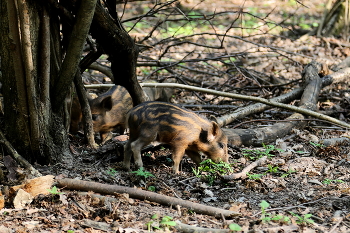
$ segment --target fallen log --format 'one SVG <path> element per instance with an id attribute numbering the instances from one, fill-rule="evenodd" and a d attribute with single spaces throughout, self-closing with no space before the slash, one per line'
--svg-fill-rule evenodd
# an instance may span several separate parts
<path id="1" fill-rule="evenodd" d="M 174 207 L 178 205 L 189 209 L 195 212 L 200 214 L 204 214 L 214 216 L 218 218 L 225 217 L 232 217 L 240 214 L 237 212 L 231 211 L 209 206 L 204 205 L 180 199 L 159 194 L 152 192 L 134 188 L 127 187 L 116 185 L 110 185 L 93 182 L 71 179 L 61 179 L 57 181 L 58 185 L 57 186 L 61 188 L 65 188 L 69 189 L 85 191 L 91 191 L 103 194 L 107 194 L 112 195 L 116 193 L 127 193 L 130 197 L 142 200 L 146 200 L 168 206 L 174 206 Z"/>
<path id="2" fill-rule="evenodd" d="M 303 128 L 307 123 L 303 121 L 305 118 L 301 113 L 295 113 L 288 117 L 284 121 L 270 126 L 257 129 L 222 129 L 228 137 L 230 144 L 238 146 L 242 145 L 249 146 L 261 146 L 264 142 L 265 144 L 274 142 L 276 139 L 281 138 L 289 134 L 293 128 Z M 321 89 L 322 81 L 318 74 L 322 70 L 322 65 L 315 62 L 313 62 L 306 66 L 303 72 L 303 77 L 306 86 L 300 102 L 300 108 L 304 108 L 312 111 L 316 110 L 319 93 Z M 296 121 L 297 118 L 300 121 Z"/>

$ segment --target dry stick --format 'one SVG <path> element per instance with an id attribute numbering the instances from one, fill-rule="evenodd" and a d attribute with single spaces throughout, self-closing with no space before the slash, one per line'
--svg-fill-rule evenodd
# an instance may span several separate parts
<path id="1" fill-rule="evenodd" d="M 338 227 L 343 220 L 343 218 L 340 218 L 336 224 L 330 229 L 329 233 L 333 233 Z"/>
<path id="2" fill-rule="evenodd" d="M 329 199 L 329 197 L 323 197 L 325 198 L 320 198 L 320 199 L 304 203 L 300 204 L 300 205 L 284 207 L 274 208 L 268 209 L 264 211 L 268 212 L 273 211 L 278 211 L 280 210 L 285 211 L 290 209 L 299 208 L 305 207 L 305 205 L 316 203 L 326 199 Z M 261 214 L 263 212 L 259 212 L 253 215 L 251 216 L 254 217 Z"/>
<path id="3" fill-rule="evenodd" d="M 11 143 L 7 141 L 6 137 L 4 135 L 0 129 L 0 143 L 2 143 L 6 148 L 8 153 L 22 166 L 27 170 L 29 171 L 29 173 L 31 176 L 27 178 L 33 178 L 42 176 L 40 172 L 38 171 L 25 159 L 12 147 Z"/>
<path id="4" fill-rule="evenodd" d="M 227 125 L 238 119 L 244 118 L 248 115 L 261 112 L 268 109 L 272 108 L 271 106 L 260 103 L 255 103 L 257 104 L 250 105 L 245 107 L 239 108 L 233 112 L 227 115 L 222 116 L 218 118 L 213 117 L 214 120 L 221 126 Z M 297 88 L 288 93 L 285 94 L 271 99 L 273 101 L 280 102 L 284 103 L 289 102 L 299 97 L 303 93 L 304 89 L 302 88 Z"/>
<path id="5" fill-rule="evenodd" d="M 350 124 L 344 122 L 339 120 L 314 111 L 309 110 L 286 104 L 280 103 L 266 99 L 258 97 L 249 96 L 238 94 L 228 93 L 209 89 L 203 88 L 187 85 L 171 83 L 140 83 L 141 87 L 146 87 L 165 88 L 163 87 L 172 88 L 178 88 L 207 93 L 231 98 L 240 99 L 258 102 L 276 107 L 287 109 L 296 112 L 314 117 L 320 119 L 335 123 L 345 128 L 350 128 Z M 85 85 L 86 88 L 90 88 L 111 87 L 115 84 L 95 84 L 93 85 Z"/>
<path id="6" fill-rule="evenodd" d="M 222 209 L 204 205 L 184 200 L 155 193 L 134 188 L 120 186 L 118 185 L 111 185 L 103 184 L 95 182 L 84 181 L 72 179 L 61 179 L 57 180 L 58 184 L 58 187 L 71 189 L 78 190 L 88 191 L 92 191 L 100 193 L 112 195 L 116 193 L 127 193 L 132 198 L 136 198 L 142 200 L 146 200 L 158 203 L 169 206 L 174 206 L 179 205 L 186 208 L 190 209 L 197 213 L 209 215 L 219 218 L 222 216 L 229 217 L 240 215 L 236 212 Z"/>
<path id="7" fill-rule="evenodd" d="M 237 173 L 229 175 L 221 175 L 220 177 L 227 181 L 237 179 L 245 179 L 247 177 L 247 173 L 256 167 L 265 164 L 266 160 L 267 160 L 267 156 L 265 156 L 250 164 L 246 167 L 239 173 Z"/>

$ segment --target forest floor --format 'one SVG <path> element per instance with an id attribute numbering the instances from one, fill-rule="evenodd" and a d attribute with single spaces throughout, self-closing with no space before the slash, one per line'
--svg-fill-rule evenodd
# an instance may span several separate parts
<path id="1" fill-rule="evenodd" d="M 237 173 L 265 154 L 268 158 L 266 162 L 250 171 L 248 177 L 225 182 L 217 176 L 217 168 L 195 175 L 196 166 L 187 156 L 182 161 L 180 174 L 174 175 L 171 171 L 172 164 L 170 152 L 166 146 L 158 146 L 144 151 L 143 162 L 145 171 L 134 173 L 122 170 L 122 147 L 115 142 L 126 138 L 117 136 L 96 150 L 92 150 L 85 145 L 81 135 L 70 135 L 70 146 L 74 156 L 74 166 L 59 164 L 48 166 L 34 165 L 44 175 L 54 175 L 56 179 L 69 178 L 106 184 L 130 187 L 237 212 L 240 215 L 228 217 L 217 217 L 196 213 L 189 209 L 177 206 L 166 206 L 153 202 L 132 198 L 126 194 L 109 195 L 115 200 L 98 199 L 92 192 L 82 193 L 76 190 L 60 189 L 60 194 L 39 195 L 23 209 L 17 209 L 8 204 L 0 212 L 0 232 L 150 232 L 184 232 L 173 226 L 173 221 L 204 228 L 218 229 L 216 232 L 228 232 L 230 224 L 238 224 L 243 232 L 350 232 L 350 145 L 323 146 L 322 140 L 331 138 L 350 137 L 350 132 L 340 127 L 315 120 L 302 129 L 296 129 L 276 142 L 260 147 L 229 147 L 230 174 Z M 249 52 L 240 61 L 240 65 L 259 76 L 275 77 L 285 83 L 300 79 L 304 66 L 314 60 L 331 67 L 341 62 L 350 54 L 350 44 L 340 39 L 309 36 L 290 35 L 286 33 L 278 36 L 256 36 L 249 39 L 253 42 L 269 46 L 263 47 L 237 40 L 227 43 L 224 49 Z M 300 25 L 319 20 L 322 14 L 322 8 L 317 1 L 302 1 L 308 8 L 295 5 L 287 5 L 288 1 L 258 1 L 244 1 L 244 11 L 254 11 L 257 7 L 260 14 L 267 14 L 270 20 L 281 22 L 284 11 L 295 13 L 293 23 L 297 20 Z M 329 85 L 321 90 L 318 103 L 320 111 L 330 112 L 333 117 L 350 123 L 350 80 L 346 82 Z M 244 76 L 232 80 L 228 76 L 226 82 L 203 74 L 191 77 L 214 85 L 220 85 L 225 82 L 234 87 L 242 94 L 271 98 L 296 87 L 296 83 L 283 87 L 276 86 L 264 88 L 257 86 L 255 81 Z M 186 105 L 221 104 L 239 107 L 252 104 L 241 100 L 232 100 L 201 93 L 195 95 L 190 91 L 178 90 L 171 101 L 178 104 Z M 273 120 L 282 120 L 292 114 L 287 110 L 273 109 L 237 120 L 225 127 L 230 128 L 245 121 L 239 128 L 258 128 L 273 124 Z M 206 9 L 229 10 L 237 10 L 243 1 L 222 1 L 206 1 Z M 234 110 L 224 107 L 204 111 L 196 106 L 193 110 L 208 117 L 211 115 L 220 116 Z M 98 81 L 106 83 L 106 77 L 93 73 L 88 73 L 85 82 L 92 83 L 91 74 Z M 282 48 L 290 53 L 282 56 L 280 51 L 270 51 L 268 47 Z M 15 180 L 8 180 L 6 185 L 10 186 L 21 182 L 19 178 Z M 127 4 L 130 14 L 141 10 L 132 8 L 134 3 Z M 146 72 L 139 67 L 138 75 L 143 78 Z M 188 0 L 182 7 L 188 7 L 195 2 Z M 139 29 L 137 37 L 144 33 Z M 263 121 L 250 122 L 258 119 Z"/>

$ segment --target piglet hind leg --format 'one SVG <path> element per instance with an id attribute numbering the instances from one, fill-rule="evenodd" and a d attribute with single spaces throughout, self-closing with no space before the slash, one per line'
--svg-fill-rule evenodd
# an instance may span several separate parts
<path id="1" fill-rule="evenodd" d="M 132 154 L 131 145 L 131 143 L 129 139 L 126 144 L 124 146 L 124 158 L 123 163 L 124 167 L 126 170 L 130 170 L 130 162 Z"/>
<path id="2" fill-rule="evenodd" d="M 148 140 L 144 138 L 141 137 L 136 140 L 132 142 L 131 143 L 130 145 L 132 153 L 134 157 L 134 160 L 136 167 L 141 168 L 139 167 L 143 167 L 143 164 L 141 156 L 141 149 L 145 146 L 149 144 L 155 140 Z"/>

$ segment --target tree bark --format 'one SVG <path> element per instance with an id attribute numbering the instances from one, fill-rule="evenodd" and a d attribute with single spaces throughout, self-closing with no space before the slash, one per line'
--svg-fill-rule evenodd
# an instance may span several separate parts
<path id="1" fill-rule="evenodd" d="M 78 67 L 84 46 L 90 27 L 97 0 L 85 0 L 81 2 L 73 29 L 71 34 L 66 56 L 62 64 L 59 76 L 55 84 L 55 89 L 53 90 L 54 102 L 54 110 L 56 111 L 60 110 L 70 89 L 66 88 L 71 85 L 78 70 Z"/>
<path id="2" fill-rule="evenodd" d="M 125 31 L 118 18 L 117 23 L 105 10 L 101 4 L 97 4 L 95 13 L 91 28 L 92 35 L 103 48 L 105 52 L 109 55 L 109 59 L 111 63 L 111 69 L 114 76 L 114 83 L 125 87 L 131 95 L 134 105 L 137 105 L 147 100 L 147 98 L 137 80 L 136 73 L 136 65 L 138 54 L 138 48 L 129 34 Z"/>
<path id="3" fill-rule="evenodd" d="M 44 164 L 62 162 L 70 164 L 71 155 L 69 151 L 67 133 L 63 123 L 65 99 L 80 61 L 82 50 L 92 19 L 95 5 L 97 0 L 82 1 L 77 17 L 76 28 L 73 33 L 71 46 L 67 49 L 66 60 L 62 67 L 62 51 L 59 20 L 56 12 L 50 8 L 48 4 L 39 0 L 1 0 L 0 5 L 0 20 L 2 36 L 0 38 L 1 46 L 0 50 L 1 62 L 1 67 L 7 67 L 1 71 L 3 77 L 4 113 L 5 132 L 9 141 L 25 159 L 31 162 L 35 161 Z"/>

